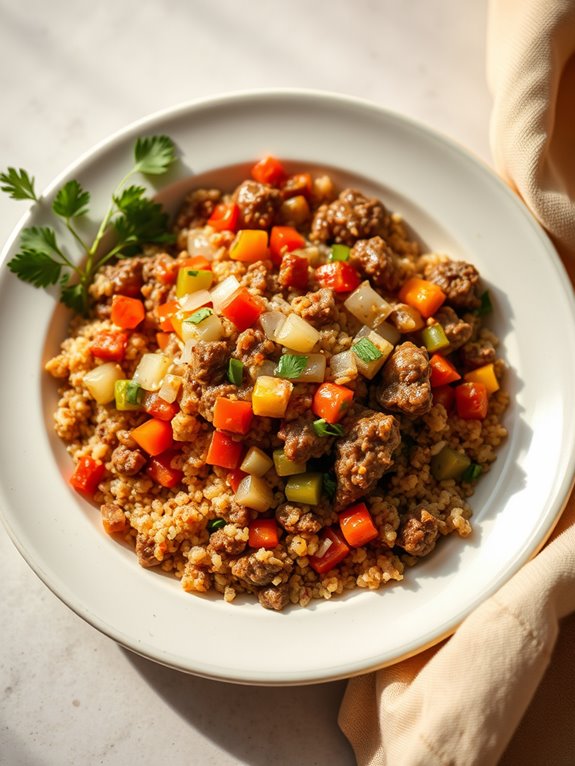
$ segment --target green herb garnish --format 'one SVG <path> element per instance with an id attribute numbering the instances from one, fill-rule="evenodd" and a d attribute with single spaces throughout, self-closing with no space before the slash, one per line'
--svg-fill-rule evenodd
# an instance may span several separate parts
<path id="1" fill-rule="evenodd" d="M 339 424 L 330 424 L 324 419 L 319 419 L 313 422 L 313 427 L 316 434 L 321 437 L 336 436 L 341 437 L 344 433 L 343 427 Z"/>
<path id="2" fill-rule="evenodd" d="M 353 343 L 352 349 L 355 354 L 364 362 L 366 363 L 380 359 L 383 355 L 381 351 L 377 348 L 373 342 L 367 338 L 362 338 L 354 344 Z"/>
<path id="3" fill-rule="evenodd" d="M 125 398 L 127 403 L 140 405 L 143 397 L 143 389 L 136 381 L 131 380 L 127 382 L 125 390 Z"/>
<path id="4" fill-rule="evenodd" d="M 185 322 L 189 322 L 194 324 L 198 324 L 204 320 L 204 319 L 213 314 L 213 310 L 207 307 L 203 307 L 198 310 L 184 320 Z"/>
<path id="5" fill-rule="evenodd" d="M 488 290 L 485 290 L 480 297 L 480 306 L 476 310 L 476 314 L 479 316 L 485 316 L 489 314 L 493 311 L 493 307 L 490 295 Z"/>
<path id="6" fill-rule="evenodd" d="M 477 480 L 483 471 L 482 466 L 476 463 L 471 463 L 463 472 L 460 478 L 461 481 L 469 483 Z"/>
<path id="7" fill-rule="evenodd" d="M 212 533 L 213 532 L 224 527 L 226 525 L 226 521 L 221 518 L 217 518 L 209 521 L 207 525 L 208 532 Z"/>
<path id="8" fill-rule="evenodd" d="M 239 360 L 234 358 L 230 358 L 228 365 L 228 369 L 227 374 L 228 380 L 234 385 L 238 386 L 242 385 L 244 364 Z"/>
<path id="9" fill-rule="evenodd" d="M 308 361 L 308 357 L 304 355 L 284 354 L 279 360 L 275 370 L 275 375 L 281 378 L 290 379 L 294 379 L 300 377 L 307 365 Z"/>
<path id="10" fill-rule="evenodd" d="M 326 473 L 322 473 L 322 488 L 327 497 L 331 499 L 335 496 L 336 491 L 337 487 L 337 483 L 334 474 Z"/>
<path id="11" fill-rule="evenodd" d="M 90 193 L 75 180 L 68 181 L 57 193 L 52 204 L 52 212 L 60 221 L 82 251 L 84 258 L 83 266 L 76 266 L 58 242 L 55 229 L 47 226 L 25 228 L 22 233 L 19 253 L 7 263 L 8 268 L 22 280 L 38 288 L 60 284 L 60 301 L 77 313 L 87 315 L 90 307 L 89 287 L 97 270 L 109 260 L 133 256 L 144 243 L 170 243 L 175 238 L 168 231 L 168 217 L 160 205 L 147 198 L 145 189 L 140 186 L 127 186 L 129 179 L 137 173 L 156 175 L 164 174 L 176 159 L 175 145 L 167 136 L 153 136 L 137 139 L 134 148 L 134 166 L 118 185 L 112 196 L 112 201 L 92 242 L 84 241 L 75 222 L 89 211 Z M 34 179 L 23 169 L 8 168 L 5 173 L 0 173 L 0 189 L 14 199 L 26 199 L 42 204 L 34 189 Z M 114 244 L 103 254 L 99 254 L 104 236 L 111 229 L 115 234 Z"/>
<path id="12" fill-rule="evenodd" d="M 329 257 L 329 261 L 347 261 L 350 256 L 350 247 L 345 245 L 339 244 L 335 244 L 331 246 L 331 251 Z"/>

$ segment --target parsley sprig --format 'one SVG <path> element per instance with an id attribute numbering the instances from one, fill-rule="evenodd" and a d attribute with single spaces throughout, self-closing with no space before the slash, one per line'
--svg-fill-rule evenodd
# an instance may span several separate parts
<path id="1" fill-rule="evenodd" d="M 173 235 L 168 232 L 168 217 L 159 204 L 147 198 L 145 187 L 128 184 L 137 173 L 148 175 L 163 175 L 176 159 L 175 144 L 165 135 L 137 138 L 134 147 L 134 165 L 113 191 L 111 202 L 92 242 L 86 242 L 78 230 L 77 220 L 89 213 L 90 193 L 75 180 L 68 181 L 57 193 L 51 207 L 52 212 L 69 233 L 84 255 L 83 265 L 76 266 L 58 242 L 56 230 L 49 226 L 28 227 L 23 230 L 20 242 L 20 251 L 8 263 L 8 268 L 22 280 L 39 288 L 60 284 L 60 301 L 76 312 L 87 316 L 90 306 L 89 288 L 97 270 L 112 259 L 125 258 L 134 255 L 144 243 L 167 243 L 173 241 Z M 9 167 L 6 172 L 0 174 L 0 189 L 14 199 L 42 203 L 35 190 L 35 180 L 26 170 Z M 101 254 L 102 239 L 111 230 L 115 235 L 113 245 Z"/>

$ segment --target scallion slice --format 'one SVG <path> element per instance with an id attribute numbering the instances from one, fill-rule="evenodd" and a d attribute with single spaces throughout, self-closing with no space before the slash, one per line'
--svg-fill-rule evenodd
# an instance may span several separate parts
<path id="1" fill-rule="evenodd" d="M 366 363 L 378 360 L 383 356 L 382 352 L 378 349 L 372 341 L 364 337 L 357 341 L 352 347 L 352 349 L 361 360 Z"/>
<path id="2" fill-rule="evenodd" d="M 335 244 L 331 246 L 331 251 L 329 257 L 329 261 L 348 261 L 350 254 L 350 247 L 342 244 Z"/>
<path id="3" fill-rule="evenodd" d="M 217 530 L 222 528 L 226 525 L 226 521 L 221 518 L 217 518 L 209 521 L 207 527 L 208 531 L 211 533 Z"/>
<path id="4" fill-rule="evenodd" d="M 344 433 L 344 428 L 339 424 L 330 424 L 324 419 L 319 419 L 313 422 L 313 427 L 316 434 L 321 437 L 334 436 L 341 437 Z"/>
<path id="5" fill-rule="evenodd" d="M 207 307 L 203 307 L 195 312 L 190 316 L 183 321 L 188 322 L 195 324 L 198 324 L 208 317 L 213 314 L 213 310 Z"/>

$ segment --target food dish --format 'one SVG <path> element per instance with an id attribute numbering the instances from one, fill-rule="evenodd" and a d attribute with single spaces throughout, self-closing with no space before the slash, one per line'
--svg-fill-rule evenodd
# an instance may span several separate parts
<path id="1" fill-rule="evenodd" d="M 130 258 L 102 266 L 91 286 L 91 315 L 76 317 L 59 353 L 45 365 L 61 391 L 54 425 L 75 463 L 70 484 L 99 507 L 105 531 L 134 548 L 140 565 L 173 573 L 189 593 L 219 593 L 230 604 L 242 593 L 254 594 L 263 607 L 280 611 L 291 605 L 306 606 L 314 599 L 330 599 L 354 588 L 375 589 L 403 579 L 404 570 L 432 554 L 441 538 L 455 533 L 466 539 L 471 533 L 469 497 L 480 475 L 488 471 L 507 432 L 500 420 L 510 399 L 500 384 L 506 365 L 497 355 L 497 337 L 483 324 L 493 308 L 474 266 L 441 254 L 424 253 L 399 216 L 357 189 L 338 189 L 327 174 L 309 174 L 269 156 L 257 162 L 236 189 L 193 188 L 175 216 L 175 243 L 143 247 Z"/>
<path id="2" fill-rule="evenodd" d="M 182 198 L 190 170 L 199 175 L 216 167 L 229 167 L 226 187 L 245 171 L 246 163 L 265 152 L 334 169 L 334 174 L 380 196 L 408 219 L 430 247 L 473 261 L 494 290 L 494 299 L 501 311 L 497 329 L 510 370 L 509 388 L 513 402 L 506 419 L 511 435 L 506 451 L 474 496 L 476 534 L 470 544 L 456 549 L 447 543 L 434 559 L 422 565 L 412 585 L 318 604 L 312 609 L 277 615 L 246 603 L 233 610 L 233 624 L 228 605 L 201 598 L 189 599 L 173 581 L 139 569 L 130 552 L 101 536 L 91 506 L 80 506 L 63 480 L 68 458 L 47 427 L 55 404 L 47 386 L 39 386 L 38 366 L 52 355 L 64 333 L 65 313 L 54 309 L 53 297 L 18 283 L 3 269 L 0 287 L 0 310 L 5 328 L 19 316 L 19 334 L 4 332 L 0 339 L 2 358 L 19 359 L 18 390 L 27 407 L 17 411 L 10 396 L 3 397 L 2 418 L 9 433 L 26 433 L 19 450 L 5 442 L 0 447 L 0 499 L 4 520 L 16 544 L 41 578 L 80 615 L 119 642 L 159 662 L 202 675 L 248 683 L 304 683 L 361 673 L 411 654 L 449 634 L 472 608 L 498 587 L 543 544 L 561 510 L 572 482 L 575 429 L 568 390 L 575 371 L 573 359 L 562 351 L 575 341 L 573 304 L 565 275 L 550 244 L 515 197 L 485 168 L 459 148 L 422 127 L 365 103 L 324 94 L 279 92 L 248 94 L 188 105 L 140 123 L 96 149 L 53 183 L 48 196 L 67 178 L 76 177 L 92 191 L 95 205 L 101 205 L 119 177 L 135 135 L 164 132 L 175 139 L 192 168 L 182 167 L 166 203 Z M 549 312 L 544 327 L 532 307 L 543 303 Z M 21 225 L 44 222 L 42 210 L 34 210 Z M 17 231 L 4 250 L 4 258 L 15 254 Z M 104 585 L 123 582 L 120 596 Z M 306 651 L 294 652 L 304 635 Z M 34 482 L 25 481 L 33 469 Z"/>

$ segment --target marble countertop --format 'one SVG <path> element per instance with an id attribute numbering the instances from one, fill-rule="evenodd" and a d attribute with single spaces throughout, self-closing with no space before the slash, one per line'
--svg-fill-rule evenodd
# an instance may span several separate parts
<path id="1" fill-rule="evenodd" d="M 0 0 L 0 89 L 3 117 L 0 121 L 0 166 L 27 167 L 40 189 L 84 151 L 114 131 L 150 113 L 192 99 L 239 90 L 280 87 L 316 88 L 362 97 L 419 120 L 444 133 L 489 162 L 488 125 L 491 100 L 485 83 L 484 64 L 486 0 L 473 0 L 464 6 L 456 0 L 356 0 L 352 3 L 345 0 L 295 0 L 281 5 L 260 0 L 240 4 L 231 0 L 125 0 L 121 2 L 71 3 L 64 0 Z M 35 576 L 0 529 L 0 624 L 0 763 L 15 766 L 86 764 L 164 763 L 230 766 L 238 764 L 290 764 L 349 766 L 355 762 L 351 749 L 336 725 L 336 717 L 345 682 L 302 687 L 266 688 L 236 686 L 194 677 L 164 668 L 123 649 L 72 613 Z M 23 210 L 4 195 L 0 197 L 0 239 L 4 242 Z"/>

